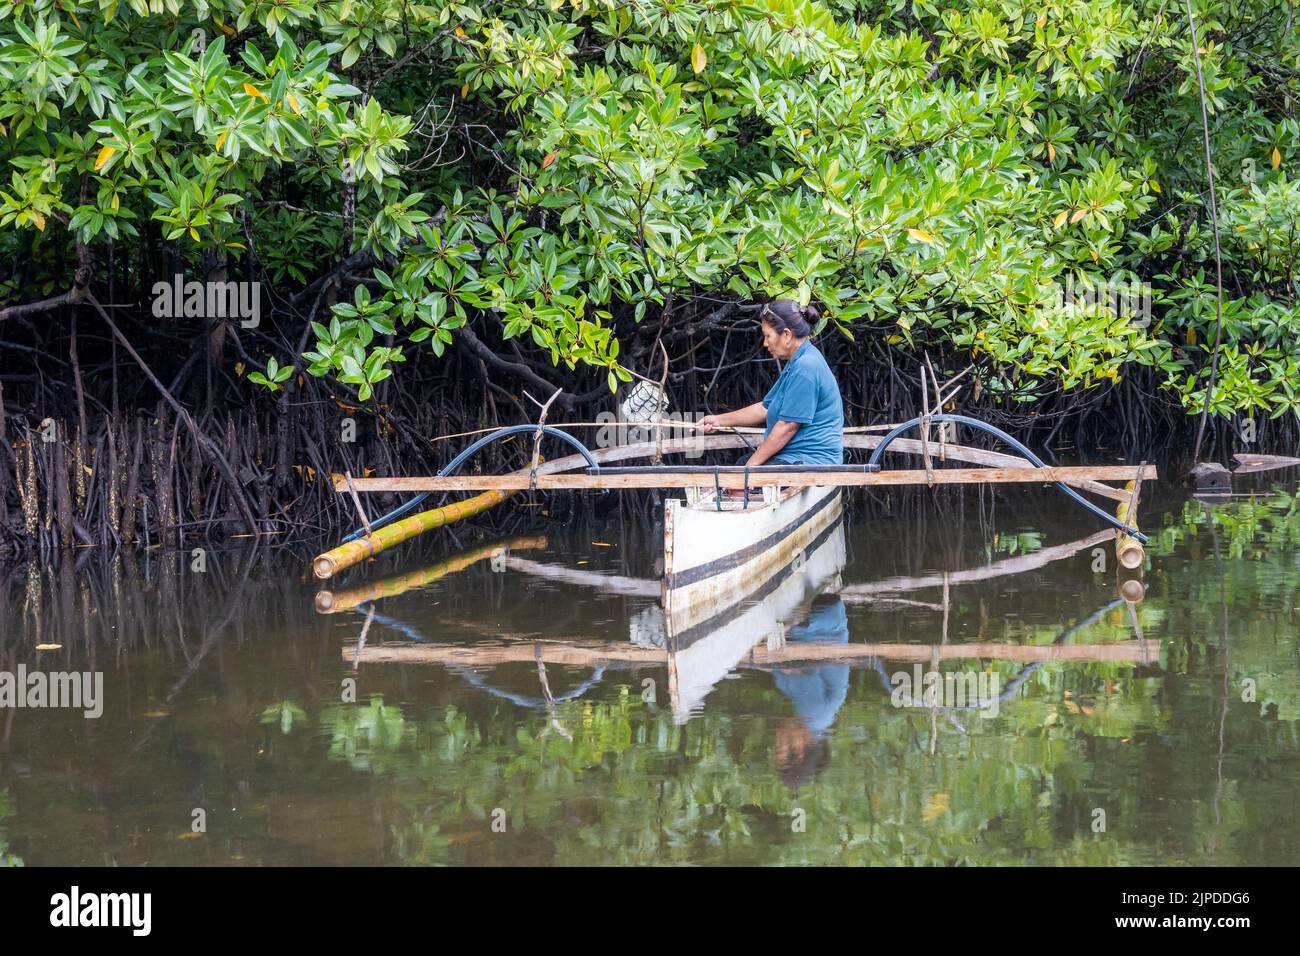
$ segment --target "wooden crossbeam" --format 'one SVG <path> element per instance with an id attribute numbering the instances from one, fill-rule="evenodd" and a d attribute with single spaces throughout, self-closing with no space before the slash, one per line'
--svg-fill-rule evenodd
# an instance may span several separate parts
<path id="1" fill-rule="evenodd" d="M 832 486 L 872 486 L 945 484 L 1034 483 L 1150 479 L 1158 477 L 1155 465 L 1115 466 L 964 468 L 937 469 L 929 474 L 923 470 L 887 470 L 873 473 L 860 470 L 805 472 L 763 468 L 751 469 L 748 476 L 749 487 L 776 485 L 788 487 Z M 657 470 L 651 473 L 611 474 L 562 473 L 536 476 L 535 487 L 540 490 L 560 490 L 642 488 L 679 488 L 712 486 L 712 473 Z M 351 483 L 357 492 L 524 490 L 530 487 L 530 477 L 526 474 L 353 478 Z M 718 481 L 723 487 L 744 488 L 744 476 L 736 473 L 721 473 Z M 346 478 L 335 477 L 335 490 L 347 490 Z"/>
<path id="2" fill-rule="evenodd" d="M 759 642 L 738 666 L 851 661 L 875 658 L 894 661 L 920 661 L 986 658 L 1019 662 L 1093 662 L 1160 663 L 1160 642 L 1156 639 L 1132 639 L 1115 643 L 1088 645 L 1057 644 L 1043 645 L 1023 645 L 1004 643 L 976 643 L 943 645 L 875 643 L 863 644 L 788 643 L 774 650 Z M 573 641 L 563 642 L 548 640 L 513 643 L 484 642 L 474 645 L 428 644 L 389 644 L 365 646 L 359 652 L 355 644 L 342 647 L 342 656 L 347 662 L 432 664 L 483 667 L 509 663 L 531 663 L 539 657 L 546 663 L 581 667 L 604 663 L 632 665 L 664 665 L 671 655 L 665 649 L 642 647 L 626 642 Z"/>

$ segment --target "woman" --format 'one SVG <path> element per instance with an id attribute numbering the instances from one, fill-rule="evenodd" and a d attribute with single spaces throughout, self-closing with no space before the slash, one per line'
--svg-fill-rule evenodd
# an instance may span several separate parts
<path id="1" fill-rule="evenodd" d="M 746 463 L 752 466 L 768 464 L 843 464 L 843 406 L 837 383 L 822 353 L 808 340 L 811 333 L 809 319 L 816 320 L 816 311 L 791 300 L 778 300 L 764 306 L 760 313 L 764 347 L 783 365 L 775 383 L 760 402 L 733 412 L 705 416 L 700 423 L 705 434 L 721 428 L 766 425 L 765 437 Z"/>

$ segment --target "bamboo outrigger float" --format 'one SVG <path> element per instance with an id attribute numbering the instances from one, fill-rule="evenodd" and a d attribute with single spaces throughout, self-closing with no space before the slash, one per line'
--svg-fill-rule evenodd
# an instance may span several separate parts
<path id="1" fill-rule="evenodd" d="M 314 574 L 323 580 L 426 531 L 478 513 L 520 490 L 686 489 L 686 503 L 670 500 L 666 505 L 664 542 L 666 586 L 689 581 L 699 594 L 698 580 L 722 575 L 716 586 L 752 577 L 756 568 L 784 565 L 778 558 L 801 548 L 803 538 L 816 534 L 841 509 L 841 488 L 917 485 L 1052 483 L 1117 530 L 1117 554 L 1124 567 L 1141 567 L 1145 537 L 1136 527 L 1137 499 L 1142 481 L 1157 478 L 1155 467 L 1147 464 L 1050 467 L 1012 437 L 988 424 L 961 415 L 935 414 L 900 424 L 883 436 L 845 432 L 845 448 L 872 449 L 866 464 L 825 465 L 608 467 L 614 463 L 686 452 L 749 447 L 742 434 L 722 434 L 590 450 L 557 426 L 521 425 L 501 429 L 473 443 L 436 476 L 373 478 L 334 477 L 335 490 L 345 493 L 421 491 L 415 499 L 354 533 L 345 543 L 313 560 Z M 563 439 L 579 452 L 504 475 L 464 475 L 454 473 L 473 453 L 493 440 L 523 432 Z M 1018 456 L 925 439 L 930 423 L 970 426 L 990 433 L 1022 453 Z M 479 491 L 476 497 L 402 518 L 431 494 L 440 491 Z M 881 469 L 879 460 L 885 450 L 923 456 L 923 469 Z M 1120 502 L 1116 517 L 1082 497 L 1082 490 Z M 935 467 L 933 458 L 982 465 L 978 468 Z M 921 427 L 921 441 L 900 438 L 904 431 Z M 740 501 L 730 499 L 723 489 L 741 489 Z M 1105 481 L 1128 481 L 1128 488 L 1113 487 Z M 781 553 L 764 558 L 763 552 L 775 548 Z M 822 521 L 808 524 L 819 513 Z"/>

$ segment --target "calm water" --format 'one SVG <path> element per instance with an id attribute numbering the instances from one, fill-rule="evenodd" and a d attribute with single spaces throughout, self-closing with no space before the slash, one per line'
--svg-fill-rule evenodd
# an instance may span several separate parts
<path id="1" fill-rule="evenodd" d="M 0 860 L 28 865 L 682 863 L 1070 864 L 1300 864 L 1300 504 L 1293 487 L 1262 485 L 1260 494 L 1216 505 L 1176 498 L 1145 505 L 1144 526 L 1152 533 L 1141 601 L 1123 600 L 1110 542 L 1088 543 L 1097 522 L 1049 493 L 899 498 L 854 515 L 775 592 L 745 603 L 681 648 L 654 595 L 655 530 L 588 516 L 562 526 L 535 524 L 505 560 L 458 558 L 447 535 L 344 576 L 324 598 L 305 570 L 309 551 L 213 552 L 199 573 L 188 556 L 157 555 L 53 573 L 13 567 L 0 573 L 0 671 L 102 671 L 103 716 L 92 720 L 71 709 L 0 709 Z M 998 689 L 986 710 L 898 702 L 894 677 L 938 667 Z M 385 580 L 386 596 L 365 604 L 354 588 Z M 563 580 L 564 569 L 606 579 Z M 493 543 L 461 534 L 465 549 Z"/>

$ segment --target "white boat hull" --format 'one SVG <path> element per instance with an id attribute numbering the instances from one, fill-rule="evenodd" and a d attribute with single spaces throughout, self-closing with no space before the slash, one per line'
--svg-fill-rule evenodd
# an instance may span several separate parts
<path id="1" fill-rule="evenodd" d="M 670 499 L 665 506 L 663 601 L 665 614 L 678 632 L 691 628 L 763 586 L 783 568 L 803 560 L 812 543 L 840 518 L 842 511 L 841 490 L 836 487 L 810 487 L 751 503 L 747 510 L 741 501 L 726 501 L 721 511 L 710 498 L 702 498 L 693 504 Z"/>
<path id="2" fill-rule="evenodd" d="M 670 500 L 665 514 L 665 573 L 663 581 L 663 630 L 669 657 L 669 687 L 675 721 L 683 722 L 699 709 L 716 683 L 736 668 L 759 642 L 777 648 L 784 644 L 784 627 L 806 601 L 828 587 L 835 587 L 846 558 L 839 488 L 803 488 L 781 499 L 751 504 L 749 509 L 717 511 L 712 501 L 693 506 Z"/>

